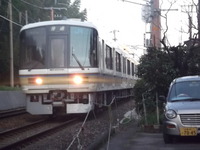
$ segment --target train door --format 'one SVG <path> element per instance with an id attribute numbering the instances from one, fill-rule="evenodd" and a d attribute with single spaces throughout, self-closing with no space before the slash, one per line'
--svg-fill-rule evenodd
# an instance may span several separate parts
<path id="1" fill-rule="evenodd" d="M 49 49 L 48 53 L 49 57 L 48 56 L 49 60 L 48 60 L 49 62 L 49 68 L 66 68 L 67 66 L 67 37 L 65 36 L 50 36 L 49 39 Z"/>

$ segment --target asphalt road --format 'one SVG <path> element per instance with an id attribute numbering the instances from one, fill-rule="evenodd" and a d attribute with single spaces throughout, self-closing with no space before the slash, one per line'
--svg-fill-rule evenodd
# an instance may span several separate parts
<path id="1" fill-rule="evenodd" d="M 137 131 L 134 127 L 132 127 L 126 131 L 118 134 L 113 137 L 112 138 L 109 145 L 104 145 L 104 148 L 101 148 L 101 150 L 200 150 L 200 137 L 198 138 L 186 138 L 174 139 L 174 143 L 172 144 L 165 144 L 163 140 L 162 135 L 161 133 L 149 133 Z"/>

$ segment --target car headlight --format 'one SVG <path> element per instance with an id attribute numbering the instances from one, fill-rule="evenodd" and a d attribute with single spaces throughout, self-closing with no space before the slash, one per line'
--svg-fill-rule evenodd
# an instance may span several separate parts
<path id="1" fill-rule="evenodd" d="M 173 110 L 169 109 L 171 110 L 167 110 L 165 113 L 165 115 L 168 119 L 172 119 L 177 117 L 177 113 Z"/>

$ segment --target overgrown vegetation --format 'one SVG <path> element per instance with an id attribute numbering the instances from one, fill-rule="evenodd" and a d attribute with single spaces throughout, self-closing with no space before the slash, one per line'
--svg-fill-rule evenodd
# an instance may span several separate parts
<path id="1" fill-rule="evenodd" d="M 198 52 L 200 48 L 198 45 L 193 44 L 190 47 L 186 45 L 182 46 L 172 47 L 166 47 L 163 49 L 159 50 L 155 48 L 148 48 L 147 53 L 140 59 L 140 63 L 138 67 L 138 75 L 141 79 L 137 82 L 134 88 L 135 96 L 136 103 L 138 112 L 139 112 L 143 115 L 144 110 L 143 109 L 143 105 L 142 100 L 145 99 L 146 108 L 147 114 L 155 114 L 156 108 L 155 103 L 156 105 L 156 95 L 167 95 L 169 85 L 172 80 L 177 77 L 189 75 L 200 75 L 200 53 Z M 160 113 L 162 113 L 162 105 L 160 101 L 158 104 L 160 109 Z M 150 116 L 151 119 L 156 117 Z M 155 120 L 149 122 L 155 122 Z"/>
<path id="2" fill-rule="evenodd" d="M 22 89 L 20 87 L 16 87 L 4 86 L 0 86 L 0 91 L 20 91 Z"/>

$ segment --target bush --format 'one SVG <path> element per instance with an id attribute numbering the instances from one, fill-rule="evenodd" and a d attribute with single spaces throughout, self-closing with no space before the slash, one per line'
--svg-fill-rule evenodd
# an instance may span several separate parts
<path id="1" fill-rule="evenodd" d="M 14 87 L 4 86 L 0 86 L 0 91 L 18 91 L 22 89 L 19 87 Z"/>

